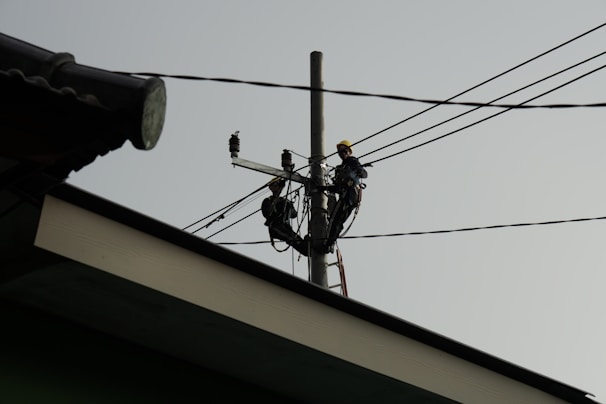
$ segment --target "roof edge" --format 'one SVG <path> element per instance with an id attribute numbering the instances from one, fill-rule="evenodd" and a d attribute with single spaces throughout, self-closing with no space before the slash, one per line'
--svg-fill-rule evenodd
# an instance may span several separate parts
<path id="1" fill-rule="evenodd" d="M 516 365 L 376 309 L 364 304 L 337 294 L 329 290 L 295 277 L 285 272 L 190 234 L 182 230 L 68 184 L 62 184 L 49 191 L 50 195 L 153 236 L 197 253 L 246 273 L 297 293 L 414 340 L 535 388 L 572 403 L 596 403 L 588 398 L 591 394 Z"/>

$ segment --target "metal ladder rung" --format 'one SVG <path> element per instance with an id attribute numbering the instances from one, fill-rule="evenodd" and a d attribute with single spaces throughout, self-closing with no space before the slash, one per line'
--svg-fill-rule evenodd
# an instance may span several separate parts
<path id="1" fill-rule="evenodd" d="M 341 295 L 348 296 L 347 288 L 346 283 L 344 267 L 343 263 L 342 256 L 338 247 L 336 251 L 337 255 L 337 261 L 327 266 L 337 266 L 341 283 L 336 284 L 328 287 L 331 289 L 338 287 L 342 288 L 341 289 Z"/>

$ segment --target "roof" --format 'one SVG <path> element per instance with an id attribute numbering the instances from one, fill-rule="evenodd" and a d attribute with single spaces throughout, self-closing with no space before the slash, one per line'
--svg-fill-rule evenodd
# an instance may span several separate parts
<path id="1" fill-rule="evenodd" d="M 37 228 L 33 226 L 35 243 L 26 254 L 28 262 L 0 287 L 0 297 L 29 305 L 198 365 L 291 397 L 301 397 L 308 402 L 368 402 L 369 397 L 381 397 L 381 402 L 402 402 L 402 396 L 430 403 L 459 402 L 557 402 L 588 403 L 587 393 L 487 354 L 241 255 L 69 185 L 61 185 L 47 194 Z"/>
<path id="2" fill-rule="evenodd" d="M 156 142 L 164 112 L 164 89 L 161 82 L 137 79 L 74 64 L 71 55 L 55 54 L 6 36 L 0 35 L 0 97 L 3 105 L 0 122 L 0 301 L 27 305 L 42 313 L 59 316 L 94 329 L 231 377 L 249 382 L 280 394 L 310 402 L 515 402 L 592 402 L 585 392 L 500 359 L 249 258 L 109 201 L 61 182 L 71 170 L 77 170 L 107 152 L 120 147 L 128 138 L 137 148 L 150 149 Z"/>
<path id="3" fill-rule="evenodd" d="M 89 164 L 96 158 L 121 147 L 128 139 L 137 149 L 150 150 L 157 143 L 163 127 L 166 105 L 166 94 L 163 81 L 156 78 L 142 79 L 78 64 L 70 53 L 54 53 L 4 34 L 0 34 L 0 131 L 0 178 L 4 184 L 3 191 L 8 189 L 35 197 L 66 178 L 71 171 L 76 171 Z"/>

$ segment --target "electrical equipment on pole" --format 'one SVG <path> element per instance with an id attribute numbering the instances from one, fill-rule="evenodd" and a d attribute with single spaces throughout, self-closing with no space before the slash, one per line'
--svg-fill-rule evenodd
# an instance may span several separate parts
<path id="1" fill-rule="evenodd" d="M 347 296 L 347 292 L 343 262 L 340 251 L 336 249 L 337 261 L 334 265 L 338 266 L 340 283 L 332 286 L 328 286 L 327 267 L 327 253 L 325 244 L 329 233 L 328 208 L 328 197 L 324 191 L 328 188 L 326 182 L 324 142 L 324 128 L 323 107 L 322 52 L 312 52 L 310 56 L 310 87 L 311 131 L 310 135 L 311 151 L 309 159 L 310 177 L 306 178 L 294 171 L 291 152 L 284 148 L 281 157 L 281 169 L 239 158 L 240 148 L 239 131 L 234 132 L 229 138 L 229 149 L 233 165 L 255 170 L 275 177 L 267 186 L 276 186 L 274 198 L 276 201 L 280 193 L 279 183 L 285 181 L 293 181 L 304 185 L 306 195 L 310 201 L 310 218 L 308 234 L 304 239 L 290 231 L 283 231 L 279 234 L 285 235 L 284 240 L 299 251 L 302 252 L 301 243 L 305 243 L 308 253 L 303 255 L 308 256 L 310 261 L 310 279 L 312 283 L 327 288 L 340 287 L 343 295 Z M 288 200 L 284 206 L 288 206 Z M 288 216 L 285 211 L 284 216 Z"/>

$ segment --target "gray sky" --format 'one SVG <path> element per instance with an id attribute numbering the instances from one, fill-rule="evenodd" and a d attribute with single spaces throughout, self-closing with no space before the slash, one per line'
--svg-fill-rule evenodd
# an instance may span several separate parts
<path id="1" fill-rule="evenodd" d="M 294 1 L 153 1 L 1 0 L 0 7 L 1 31 L 52 51 L 73 53 L 78 63 L 111 70 L 219 77 L 308 86 L 310 52 L 323 52 L 324 88 L 390 94 L 427 99 L 446 99 L 606 22 L 606 2 L 599 0 L 569 1 L 554 0 Z M 350 298 L 554 379 L 595 394 L 599 401 L 606 401 L 606 322 L 602 313 L 606 304 L 606 220 L 437 234 L 340 240 Z M 360 212 L 347 236 L 417 232 L 606 216 L 604 108 L 513 110 L 434 142 L 377 163 L 370 168 Z M 230 133 L 240 130 L 241 158 L 279 167 L 282 148 L 308 157 L 310 130 L 309 93 L 302 91 L 234 84 L 166 79 L 168 99 L 165 127 L 157 147 L 145 153 L 128 144 L 69 177 L 67 182 L 181 229 L 248 194 L 270 179 L 264 174 L 232 166 L 227 145 Z M 346 138 L 355 143 L 431 106 L 421 103 L 328 94 L 324 95 L 326 151 L 331 154 L 337 141 Z M 485 103 L 605 51 L 606 26 L 456 100 Z M 363 155 L 471 109 L 459 106 L 442 106 L 354 146 L 354 155 Z M 536 104 L 605 102 L 606 72 L 601 70 L 531 103 Z M 361 159 L 365 164 L 456 130 L 501 110 L 484 108 Z M 306 280 L 307 259 L 274 251 L 269 244 L 227 246 Z M 269 240 L 260 212 L 209 239 L 215 242 L 244 242 Z M 606 57 L 602 57 L 500 101 L 509 104 L 522 102 L 605 64 Z M 259 198 L 196 235 L 205 238 L 261 207 Z M 306 166 L 306 159 L 295 155 L 296 168 Z"/>

